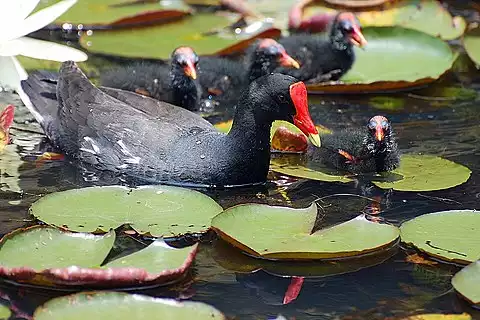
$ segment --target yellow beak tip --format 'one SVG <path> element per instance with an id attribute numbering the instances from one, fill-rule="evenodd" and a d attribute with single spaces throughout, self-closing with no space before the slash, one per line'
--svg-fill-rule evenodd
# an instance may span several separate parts
<path id="1" fill-rule="evenodd" d="M 320 136 L 317 134 L 309 134 L 308 137 L 309 141 L 315 146 L 320 148 L 321 147 L 321 143 Z"/>

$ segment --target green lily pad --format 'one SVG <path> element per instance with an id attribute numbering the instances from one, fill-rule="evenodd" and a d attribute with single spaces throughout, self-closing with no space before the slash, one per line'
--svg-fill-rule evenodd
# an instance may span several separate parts
<path id="1" fill-rule="evenodd" d="M 168 246 L 163 240 L 156 240 L 145 248 L 134 253 L 114 260 L 102 266 L 104 261 L 111 250 L 115 239 L 114 231 L 102 236 L 83 233 L 73 233 L 50 227 L 38 226 L 23 230 L 21 229 L 5 236 L 0 242 L 0 275 L 16 281 L 53 286 L 78 286 L 111 287 L 169 283 L 179 279 L 187 270 L 193 261 L 197 251 L 197 245 L 179 249 Z"/>
<path id="2" fill-rule="evenodd" d="M 363 33 L 368 41 L 368 45 L 362 50 L 355 47 L 357 59 L 350 71 L 342 77 L 341 82 L 317 84 L 308 84 L 308 92 L 369 92 L 404 89 L 426 84 L 434 81 L 451 68 L 457 56 L 453 53 L 448 44 L 439 39 L 419 31 L 398 27 L 368 27 L 363 29 Z"/>
<path id="3" fill-rule="evenodd" d="M 11 314 L 11 313 L 10 309 L 6 306 L 0 304 L 0 320 L 6 320 L 10 318 Z"/>
<path id="4" fill-rule="evenodd" d="M 472 319 L 470 315 L 466 313 L 461 313 L 463 314 L 422 314 L 416 315 L 401 319 L 402 320 L 470 320 Z"/>
<path id="5" fill-rule="evenodd" d="M 406 243 L 414 246 L 420 250 L 432 256 L 446 261 L 466 264 L 474 261 L 480 258 L 480 217 L 480 213 L 473 210 L 452 210 L 425 214 L 402 224 L 401 229 L 401 240 Z"/>
<path id="6" fill-rule="evenodd" d="M 344 175 L 340 175 L 332 174 L 313 169 L 306 166 L 307 162 L 301 157 L 295 156 L 283 156 L 281 157 L 272 158 L 270 164 L 270 170 L 278 173 L 304 179 L 308 179 L 320 181 L 331 182 L 339 182 L 348 183 L 354 180 Z"/>
<path id="7" fill-rule="evenodd" d="M 392 189 L 400 191 L 430 191 L 447 189 L 461 184 L 467 181 L 471 174 L 471 170 L 464 166 L 443 158 L 427 155 L 412 155 L 406 154 L 401 156 L 400 167 L 391 172 L 403 176 L 402 179 L 390 182 L 371 181 L 380 188 L 388 189 Z"/>
<path id="8" fill-rule="evenodd" d="M 464 47 L 467 53 L 470 58 L 475 64 L 480 65 L 480 28 L 476 28 L 471 30 L 467 32 L 464 36 L 463 41 Z"/>
<path id="9" fill-rule="evenodd" d="M 131 30 L 105 31 L 97 31 L 90 35 L 84 34 L 80 39 L 80 44 L 90 52 L 135 58 L 169 59 L 175 46 L 191 46 L 198 55 L 225 54 L 241 50 L 245 48 L 258 37 L 276 37 L 280 36 L 280 30 L 265 26 L 251 33 L 243 33 L 235 34 L 224 28 L 235 22 L 224 15 L 201 13 L 184 19 L 184 20 L 154 27 Z"/>
<path id="10" fill-rule="evenodd" d="M 60 26 L 66 23 L 77 25 L 83 25 L 83 29 L 90 29 L 109 27 L 125 27 L 142 24 L 150 24 L 155 22 L 168 21 L 179 19 L 188 14 L 190 9 L 180 1 L 159 1 L 152 3 L 145 2 L 143 3 L 130 4 L 135 1 L 123 0 L 104 0 L 100 1 L 92 0 L 79 0 L 76 4 L 54 22 Z M 42 1 L 37 10 L 51 5 L 62 0 L 49 0 Z"/>
<path id="11" fill-rule="evenodd" d="M 313 202 L 310 207 L 303 209 L 297 209 L 256 204 L 239 205 L 226 210 L 212 219 L 212 227 L 221 238 L 251 255 L 257 257 L 269 259 L 327 259 L 358 256 L 378 250 L 387 246 L 396 241 L 399 235 L 399 229 L 393 226 L 371 222 L 361 216 L 329 228 L 323 229 L 311 234 L 317 215 L 317 205 Z"/>
<path id="12" fill-rule="evenodd" d="M 188 320 L 192 319 L 205 320 L 225 320 L 224 315 L 216 309 L 204 303 L 188 301 L 181 302 L 171 299 L 163 299 L 135 294 L 130 294 L 115 292 L 102 292 L 100 293 L 80 293 L 68 296 L 59 297 L 49 301 L 35 310 L 33 317 L 34 320 L 53 320 L 57 319 L 62 320 L 105 319 L 129 320 L 134 319 L 165 319 Z"/>
<path id="13" fill-rule="evenodd" d="M 472 304 L 475 305 L 480 305 L 480 286 L 478 285 L 480 282 L 480 260 L 475 261 L 461 270 L 452 278 L 452 284 L 456 291 Z"/>
<path id="14" fill-rule="evenodd" d="M 133 189 L 117 186 L 108 187 L 92 187 L 72 190 L 50 194 L 33 203 L 30 209 L 31 214 L 46 223 L 66 228 L 73 231 L 91 232 L 96 231 L 106 231 L 112 228 L 116 228 L 124 224 L 128 224 L 141 234 L 147 233 L 157 237 L 170 237 L 190 233 L 198 233 L 205 232 L 209 227 L 211 218 L 222 211 L 222 207 L 209 197 L 199 192 L 184 188 L 165 186 L 152 186 Z"/>

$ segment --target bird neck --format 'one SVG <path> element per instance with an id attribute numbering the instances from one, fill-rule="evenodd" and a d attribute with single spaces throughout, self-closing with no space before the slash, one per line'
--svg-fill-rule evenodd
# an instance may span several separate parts
<path id="1" fill-rule="evenodd" d="M 171 78 L 170 86 L 172 91 L 173 97 L 173 104 L 181 106 L 190 110 L 196 109 L 199 94 L 198 87 L 196 81 L 192 79 L 185 75 L 183 69 L 180 67 L 173 64 L 170 73 L 170 80 Z"/>
<path id="2" fill-rule="evenodd" d="M 264 54 L 260 54 L 256 52 L 254 52 L 249 59 L 250 61 L 250 65 L 248 74 L 249 78 L 249 82 L 251 82 L 262 76 L 266 75 L 272 72 L 277 66 L 272 62 L 272 59 L 268 58 Z"/>

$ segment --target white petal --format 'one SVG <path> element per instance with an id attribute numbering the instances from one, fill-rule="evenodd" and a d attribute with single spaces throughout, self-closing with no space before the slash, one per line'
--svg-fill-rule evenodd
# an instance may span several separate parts
<path id="1" fill-rule="evenodd" d="M 68 46 L 46 41 L 26 37 L 22 37 L 11 41 L 0 47 L 0 55 L 6 55 L 7 52 L 11 55 L 21 55 L 39 59 L 58 61 L 62 62 L 67 60 L 80 61 L 85 61 L 88 57 L 85 53 L 77 49 L 69 47 Z"/>
<path id="2" fill-rule="evenodd" d="M 22 21 L 33 11 L 40 1 L 41 0 L 18 0 L 14 1 L 10 0 L 0 0 L 0 9 L 1 7 L 0 16 L 0 23 L 3 26 L 7 26 L 12 24 L 18 24 L 18 22 Z"/>
<path id="3" fill-rule="evenodd" d="M 8 57 L 0 56 L 0 70 L 3 70 L 0 74 L 0 86 L 7 89 L 16 90 L 20 89 L 20 81 L 27 79 L 28 76 L 26 72 L 15 57 Z"/>
<path id="4" fill-rule="evenodd" d="M 14 22 L 9 28 L 11 32 L 3 34 L 0 33 L 0 41 L 6 41 L 15 39 L 21 37 L 38 30 L 53 22 L 64 13 L 72 6 L 78 1 L 76 0 L 64 0 L 53 5 L 38 11 L 28 17 L 18 26 L 18 24 Z M 23 1 L 21 0 L 15 0 L 18 1 Z"/>

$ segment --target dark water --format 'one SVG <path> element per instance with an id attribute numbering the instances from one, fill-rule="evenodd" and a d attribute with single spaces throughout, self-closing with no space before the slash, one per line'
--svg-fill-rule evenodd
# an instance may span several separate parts
<path id="1" fill-rule="evenodd" d="M 476 319 L 480 319 L 480 313 L 467 305 L 451 290 L 450 279 L 459 267 L 440 263 L 434 267 L 415 265 L 404 261 L 411 249 L 399 247 L 393 249 L 384 256 L 336 265 L 307 263 L 300 266 L 292 264 L 268 265 L 256 272 L 237 272 L 235 266 L 256 263 L 215 239 L 203 243 L 192 271 L 184 281 L 172 288 L 159 288 L 139 291 L 154 296 L 184 298 L 209 303 L 234 319 L 266 319 L 281 314 L 289 319 L 381 319 L 433 312 L 452 313 L 468 312 Z M 257 188 L 209 192 L 224 208 L 238 203 L 253 202 L 302 207 L 319 198 L 329 196 L 321 202 L 323 223 L 333 223 L 345 220 L 372 209 L 371 201 L 353 196 L 360 195 L 380 200 L 381 218 L 397 225 L 404 221 L 428 212 L 456 209 L 479 209 L 480 195 L 480 114 L 479 110 L 480 74 L 466 56 L 462 53 L 452 72 L 431 86 L 406 93 L 360 96 L 311 96 L 311 113 L 315 122 L 336 129 L 352 126 L 363 126 L 370 117 L 376 114 L 386 115 L 392 122 L 398 138 L 401 151 L 405 153 L 425 153 L 444 157 L 469 167 L 473 172 L 469 181 L 458 187 L 436 192 L 407 192 L 387 191 L 368 185 L 329 183 L 303 180 L 272 174 L 272 184 Z M 18 107 L 15 126 L 20 130 L 12 130 L 13 144 L 0 158 L 0 235 L 31 223 L 27 210 L 30 204 L 43 195 L 55 191 L 96 184 L 97 175 L 80 171 L 64 161 L 37 163 L 35 157 L 50 148 L 43 136 L 32 131 L 41 131 L 24 108 Z M 0 302 L 5 302 L 19 313 L 31 314 L 35 307 L 52 297 L 66 293 L 0 283 Z M 298 298 L 290 304 L 283 305 L 284 295 L 292 279 L 284 275 L 298 272 L 298 267 L 312 275 L 306 278 Z M 17 96 L 1 93 L 0 101 L 2 105 L 8 102 L 21 106 Z"/>

